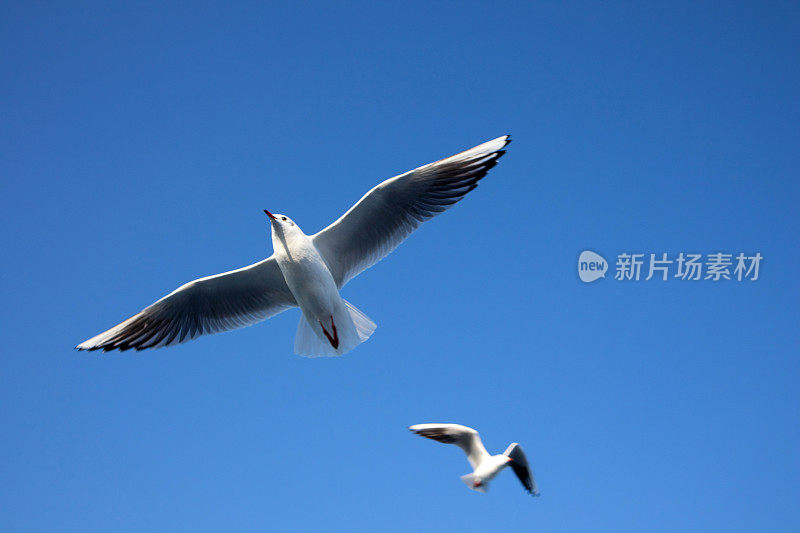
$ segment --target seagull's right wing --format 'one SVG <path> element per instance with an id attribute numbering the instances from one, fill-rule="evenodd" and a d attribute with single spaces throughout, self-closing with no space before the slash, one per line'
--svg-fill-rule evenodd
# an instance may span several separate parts
<path id="1" fill-rule="evenodd" d="M 539 495 L 535 479 L 532 474 L 526 457 L 521 447 L 518 443 L 512 443 L 503 454 L 512 460 L 510 464 L 514 472 L 527 491 L 531 494 L 535 496 Z"/>
<path id="2" fill-rule="evenodd" d="M 477 431 L 473 429 L 462 425 L 454 424 L 439 424 L 431 423 L 429 424 L 419 424 L 408 427 L 410 430 L 421 436 L 435 440 L 444 443 L 454 444 L 458 446 L 466 453 L 471 466 L 475 469 L 489 455 L 482 443 Z"/>
<path id="3" fill-rule="evenodd" d="M 478 183 L 506 152 L 502 149 L 511 141 L 507 135 L 487 142 L 455 155 L 402 174 L 384 181 L 365 194 L 353 207 L 332 224 L 312 237 L 315 246 L 327 264 L 339 288 L 343 287 L 349 280 L 387 255 L 424 222 L 455 204 L 476 187 Z"/>
<path id="4" fill-rule="evenodd" d="M 184 285 L 127 320 L 77 346 L 78 350 L 121 350 L 154 348 L 182 343 L 204 334 L 210 334 L 251 325 L 298 305 L 286 283 L 275 258 L 271 257 L 260 262 L 237 270 L 195 280 Z"/>

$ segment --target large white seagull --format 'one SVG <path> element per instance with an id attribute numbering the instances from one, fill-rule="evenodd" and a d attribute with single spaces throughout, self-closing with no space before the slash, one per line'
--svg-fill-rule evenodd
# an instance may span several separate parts
<path id="1" fill-rule="evenodd" d="M 334 223 L 318 233 L 308 236 L 287 216 L 265 212 L 270 218 L 274 254 L 265 260 L 240 269 L 195 280 L 182 286 L 118 325 L 77 345 L 78 350 L 139 350 L 179 344 L 203 335 L 249 326 L 298 305 L 302 312 L 295 342 L 295 353 L 305 356 L 341 356 L 369 338 L 376 326 L 366 315 L 340 297 L 339 291 L 348 281 L 387 255 L 424 222 L 461 200 L 497 162 L 510 140 L 506 135 L 452 156 L 389 179 L 376 186 Z"/>

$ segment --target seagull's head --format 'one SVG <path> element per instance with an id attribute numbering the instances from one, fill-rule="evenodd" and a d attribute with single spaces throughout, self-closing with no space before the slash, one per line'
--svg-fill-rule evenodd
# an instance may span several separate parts
<path id="1" fill-rule="evenodd" d="M 269 218 L 271 225 L 273 239 L 278 238 L 284 239 L 296 234 L 302 234 L 302 232 L 296 224 L 287 216 L 280 214 L 274 214 L 265 209 L 264 212 Z"/>
<path id="2" fill-rule="evenodd" d="M 269 218 L 273 228 L 278 227 L 285 228 L 292 227 L 296 227 L 295 223 L 291 219 L 284 215 L 278 214 L 273 214 L 264 208 L 264 212 Z"/>

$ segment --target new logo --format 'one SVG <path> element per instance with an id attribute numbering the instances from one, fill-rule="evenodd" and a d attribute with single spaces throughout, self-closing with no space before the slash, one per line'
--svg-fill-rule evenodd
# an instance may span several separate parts
<path id="1" fill-rule="evenodd" d="M 578 261 L 578 274 L 581 281 L 588 283 L 604 277 L 608 269 L 608 264 L 604 258 L 596 253 L 588 250 L 581 252 Z"/>

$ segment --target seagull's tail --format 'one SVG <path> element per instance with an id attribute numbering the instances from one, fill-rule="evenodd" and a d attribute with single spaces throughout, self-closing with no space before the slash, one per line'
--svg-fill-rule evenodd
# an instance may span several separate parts
<path id="1" fill-rule="evenodd" d="M 459 478 L 471 489 L 480 492 L 484 493 L 488 492 L 488 483 L 477 479 L 473 472 L 462 476 Z"/>
<path id="2" fill-rule="evenodd" d="M 333 320 L 337 327 L 335 331 L 329 331 L 328 335 L 336 334 L 335 341 L 338 346 L 334 347 L 330 337 L 326 336 L 322 326 L 312 325 L 305 315 L 301 316 L 296 335 L 294 350 L 297 355 L 308 357 L 331 356 L 339 356 L 348 352 L 368 339 L 377 327 L 375 323 L 366 315 L 348 302 L 344 301 L 345 307 L 341 312 L 334 316 Z"/>

